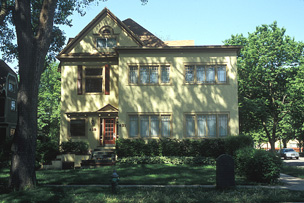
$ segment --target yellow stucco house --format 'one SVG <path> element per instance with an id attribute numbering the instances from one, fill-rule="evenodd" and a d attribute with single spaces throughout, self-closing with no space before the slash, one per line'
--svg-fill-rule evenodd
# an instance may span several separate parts
<path id="1" fill-rule="evenodd" d="M 60 61 L 60 66 L 62 78 L 61 97 L 61 120 L 60 141 L 84 141 L 88 142 L 92 150 L 108 146 L 114 146 L 117 139 L 121 138 L 138 139 L 136 138 L 151 139 L 165 138 L 192 139 L 199 139 L 225 137 L 238 134 L 239 128 L 237 84 L 237 52 L 241 50 L 239 46 L 199 46 L 189 45 L 194 41 L 169 42 L 165 43 L 131 19 L 121 21 L 105 7 L 75 38 L 69 40 L 68 44 L 57 57 Z"/>

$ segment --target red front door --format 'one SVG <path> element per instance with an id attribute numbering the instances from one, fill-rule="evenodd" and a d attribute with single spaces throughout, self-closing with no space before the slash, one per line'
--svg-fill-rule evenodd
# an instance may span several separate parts
<path id="1" fill-rule="evenodd" d="M 115 123 L 115 119 L 113 118 L 109 118 L 111 119 L 104 119 L 104 129 L 103 133 L 104 137 L 104 144 L 115 144 L 116 134 Z"/>

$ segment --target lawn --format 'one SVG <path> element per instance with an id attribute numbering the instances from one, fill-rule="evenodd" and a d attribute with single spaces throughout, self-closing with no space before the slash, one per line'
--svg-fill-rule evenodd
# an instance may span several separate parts
<path id="1" fill-rule="evenodd" d="M 256 188 L 248 189 L 218 190 L 214 189 L 191 188 L 153 188 L 155 189 L 147 188 L 120 188 L 120 189 L 117 195 L 111 194 L 110 188 L 104 188 L 84 186 L 84 187 L 39 187 L 33 190 L 20 192 L 13 192 L 6 194 L 0 192 L 0 202 L 60 202 L 65 203 L 100 202 L 116 203 L 121 202 L 141 202 L 146 203 L 153 202 L 264 202 L 262 201 L 271 202 L 292 202 L 303 201 L 304 197 L 304 193 L 295 191 Z"/>
<path id="2" fill-rule="evenodd" d="M 297 177 L 302 178 L 304 179 L 304 167 L 292 166 L 283 166 L 282 170 L 281 172 L 289 175 Z"/>

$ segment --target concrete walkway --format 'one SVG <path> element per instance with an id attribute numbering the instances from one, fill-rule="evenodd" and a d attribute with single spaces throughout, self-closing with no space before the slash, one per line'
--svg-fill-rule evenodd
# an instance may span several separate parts
<path id="1" fill-rule="evenodd" d="M 304 191 L 304 179 L 299 178 L 291 176 L 284 174 L 281 173 L 280 178 L 279 180 L 285 185 L 267 186 L 262 186 L 242 185 L 238 185 L 235 187 L 240 188 L 257 188 L 278 189 L 285 189 L 299 191 Z M 119 187 L 124 188 L 216 188 L 216 186 L 214 185 L 119 185 Z M 110 187 L 110 185 L 45 185 L 43 186 L 52 187 Z"/>

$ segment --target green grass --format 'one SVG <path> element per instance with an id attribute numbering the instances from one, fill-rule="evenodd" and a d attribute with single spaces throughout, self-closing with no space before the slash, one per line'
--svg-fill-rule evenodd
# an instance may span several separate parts
<path id="1" fill-rule="evenodd" d="M 187 188 L 158 188 L 154 189 L 148 188 L 120 188 L 117 195 L 112 194 L 109 188 L 87 187 L 68 188 L 66 187 L 40 187 L 33 190 L 27 191 L 6 193 L 0 192 L 0 202 L 65 202 L 69 203 L 74 202 L 107 202 L 111 203 L 124 202 L 145 202 L 143 203 L 156 202 L 260 202 L 264 201 L 271 202 L 290 202 L 303 201 L 304 197 L 304 193 L 302 192 L 284 190 L 266 189 L 253 188 L 251 189 L 240 189 L 222 190 L 197 188 L 193 189 Z"/>
<path id="2" fill-rule="evenodd" d="M 282 170 L 281 172 L 289 175 L 297 177 L 302 178 L 304 179 L 304 167 L 290 166 L 283 166 Z"/>
<path id="3" fill-rule="evenodd" d="M 215 185 L 216 181 L 216 170 L 215 166 L 200 166 L 178 165 L 148 164 L 144 165 L 121 165 L 104 167 L 92 169 L 59 170 L 40 170 L 36 172 L 38 185 L 72 185 L 109 184 L 110 177 L 114 168 L 120 176 L 120 184 L 123 185 L 192 185 Z M 0 170 L 0 182 L 6 184 L 8 183 L 9 175 L 9 171 L 7 170 Z M 240 185 L 247 184 L 255 184 L 246 182 L 243 178 L 236 176 L 236 183 Z"/>

